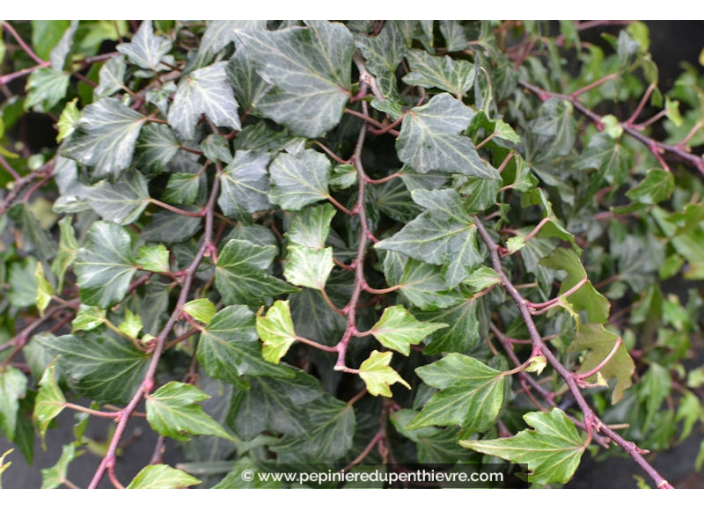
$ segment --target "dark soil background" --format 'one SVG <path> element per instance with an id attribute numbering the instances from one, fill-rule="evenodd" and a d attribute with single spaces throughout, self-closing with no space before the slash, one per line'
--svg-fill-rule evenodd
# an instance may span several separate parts
<path id="1" fill-rule="evenodd" d="M 666 90 L 672 86 L 681 71 L 680 62 L 687 61 L 699 66 L 698 61 L 699 55 L 704 47 L 704 21 L 649 21 L 652 55 L 659 68 L 661 89 Z M 73 441 L 74 413 L 69 410 L 61 414 L 57 420 L 57 427 L 48 431 L 46 440 L 47 450 L 43 451 L 39 438 L 35 442 L 35 457 L 33 465 L 29 466 L 17 448 L 6 460 L 13 463 L 2 476 L 3 488 L 39 488 L 42 483 L 41 469 L 54 466 L 61 455 L 62 446 Z M 568 488 L 637 488 L 635 475 L 647 478 L 630 458 L 613 456 L 603 462 L 596 463 L 587 453 L 583 457 L 580 467 Z M 704 473 L 694 473 L 694 462 L 704 437 L 701 423 L 689 439 L 675 448 L 648 457 L 656 469 L 671 482 L 681 488 L 704 488 Z M 153 455 L 156 436 L 144 419 L 131 419 L 125 436 L 130 444 L 124 448 L 124 454 L 117 459 L 116 475 L 124 484 L 132 479 L 142 467 L 148 464 Z M 100 456 L 87 450 L 83 455 L 74 460 L 69 467 L 68 478 L 79 487 L 87 487 L 101 460 Z M 100 419 L 91 419 L 85 435 L 98 442 L 106 441 L 108 423 Z M 168 439 L 166 443 L 164 461 L 172 465 L 183 458 L 176 441 Z M 604 29 L 598 28 L 582 34 L 584 38 L 596 40 Z M 5 439 L 0 437 L 0 455 L 14 446 Z M 105 476 L 101 488 L 112 488 L 110 483 Z M 613 34 L 619 32 L 617 27 L 610 30 Z M 701 352 L 698 363 L 704 362 Z"/>

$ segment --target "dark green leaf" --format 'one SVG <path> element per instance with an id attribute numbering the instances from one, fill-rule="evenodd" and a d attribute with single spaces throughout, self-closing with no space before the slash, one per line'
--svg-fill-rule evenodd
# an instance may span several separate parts
<path id="1" fill-rule="evenodd" d="M 123 90 L 124 86 L 124 80 L 126 69 L 126 65 L 123 56 L 116 56 L 107 61 L 100 70 L 99 75 L 100 79 L 99 84 L 94 91 L 94 97 L 97 99 L 104 97 L 110 96 L 116 92 Z"/>
<path id="2" fill-rule="evenodd" d="M 227 164 L 231 163 L 233 159 L 232 153 L 230 151 L 229 142 L 224 136 L 217 134 L 210 134 L 207 138 L 200 143 L 200 147 L 207 159 L 211 161 Z"/>
<path id="3" fill-rule="evenodd" d="M 32 47 L 37 55 L 43 60 L 48 61 L 52 49 L 56 46 L 64 34 L 66 30 L 70 25 L 69 20 L 31 20 L 32 30 Z"/>
<path id="4" fill-rule="evenodd" d="M 424 427 L 419 429 L 409 430 L 407 426 L 417 413 L 410 409 L 403 409 L 392 414 L 390 419 L 398 433 L 411 440 L 416 444 L 418 460 L 420 464 L 453 464 L 459 461 L 467 460 L 474 454 L 459 446 L 457 441 L 458 427 L 451 427 L 444 429 L 437 427 Z"/>
<path id="5" fill-rule="evenodd" d="M 135 222 L 149 203 L 149 192 L 146 181 L 140 172 L 130 171 L 121 176 L 120 180 L 114 184 L 105 179 L 93 187 L 87 199 L 89 206 L 105 220 L 114 222 L 121 225 L 127 225 Z"/>
<path id="6" fill-rule="evenodd" d="M 416 372 L 425 383 L 442 390 L 432 396 L 420 412 L 406 428 L 413 430 L 432 425 L 460 425 L 463 429 L 463 433 L 468 434 L 485 430 L 494 423 L 503 404 L 505 382 L 503 373 L 487 366 L 474 358 L 455 353 L 451 353 L 435 363 L 417 368 Z"/>
<path id="7" fill-rule="evenodd" d="M 146 466 L 139 472 L 126 488 L 129 489 L 180 489 L 199 484 L 202 482 L 180 470 L 176 469 L 164 464 Z"/>
<path id="8" fill-rule="evenodd" d="M 169 123 L 185 140 L 191 140 L 195 138 L 197 125 L 202 113 L 217 126 L 239 130 L 241 126 L 237 109 L 238 105 L 234 97 L 232 89 L 227 81 L 225 73 L 225 62 L 219 62 L 210 66 L 196 70 L 183 80 L 179 86 L 169 111 L 168 118 Z"/>
<path id="9" fill-rule="evenodd" d="M 171 381 L 146 398 L 146 405 L 147 419 L 154 430 L 165 436 L 181 441 L 188 440 L 187 434 L 200 435 L 211 435 L 227 439 L 233 440 L 229 433 L 220 425 L 204 412 L 197 402 L 211 398 L 205 393 L 190 384 Z"/>
<path id="10" fill-rule="evenodd" d="M 207 23 L 207 27 L 200 42 L 196 67 L 201 67 L 212 62 L 218 52 L 231 43 L 237 40 L 239 30 L 266 30 L 266 22 L 262 20 L 212 20 Z"/>
<path id="11" fill-rule="evenodd" d="M 249 31 L 240 33 L 242 44 L 247 48 L 247 52 L 259 67 L 258 72 L 264 80 L 275 86 L 256 106 L 266 116 L 288 127 L 298 134 L 311 138 L 316 138 L 338 124 L 350 95 L 352 59 L 354 50 L 353 37 L 346 27 L 340 24 L 323 21 L 309 21 L 307 27 L 296 27 L 270 32 Z"/>
<path id="12" fill-rule="evenodd" d="M 186 205 L 192 205 L 197 199 L 201 190 L 201 185 L 204 181 L 202 175 L 183 173 L 175 173 L 170 176 L 163 198 L 167 202 Z M 221 193 L 219 200 L 224 196 Z"/>
<path id="13" fill-rule="evenodd" d="M 187 216 L 167 210 L 163 210 L 154 214 L 142 232 L 142 240 L 150 242 L 156 242 L 173 243 L 185 241 L 194 236 L 201 226 L 201 218 L 197 217 Z M 193 212 L 193 208 L 183 208 Z"/>
<path id="14" fill-rule="evenodd" d="M 636 187 L 626 192 L 626 195 L 633 200 L 647 204 L 655 204 L 669 199 L 675 187 L 675 182 L 673 174 L 671 172 L 659 169 L 652 169 L 647 172 L 646 178 Z"/>
<path id="15" fill-rule="evenodd" d="M 101 403 L 122 404 L 126 403 L 132 398 L 142 382 L 150 357 L 124 338 L 100 332 L 91 332 L 82 336 L 66 335 L 60 337 L 46 336 L 37 337 L 33 339 L 53 357 L 60 356 L 57 362 L 57 367 L 70 386 L 81 395 Z"/>
<path id="16" fill-rule="evenodd" d="M 203 330 L 200 339 L 197 352 L 198 360 L 210 376 L 233 383 L 237 383 L 242 375 L 268 375 L 282 377 L 292 377 L 291 370 L 284 367 L 274 365 L 262 359 L 261 346 L 257 340 L 258 336 L 254 314 L 247 307 L 241 306 L 228 306 L 216 314 Z"/>
<path id="17" fill-rule="evenodd" d="M 56 465 L 50 468 L 46 468 L 41 470 L 42 477 L 43 481 L 41 489 L 55 489 L 61 486 L 67 479 L 67 472 L 69 464 L 80 454 L 76 454 L 74 442 L 62 447 L 62 454 Z"/>
<path id="18" fill-rule="evenodd" d="M 79 122 L 79 128 L 62 146 L 62 155 L 74 159 L 82 164 L 94 167 L 93 174 L 94 178 L 116 177 L 131 164 L 136 142 L 146 118 L 113 98 L 105 98 L 86 107 Z"/>
<path id="19" fill-rule="evenodd" d="M 145 171 L 156 173 L 163 171 L 166 166 L 174 157 L 178 153 L 180 145 L 178 141 L 170 128 L 163 124 L 149 124 L 142 129 L 136 144 L 135 159 L 135 166 Z"/>
<path id="20" fill-rule="evenodd" d="M 411 259 L 405 264 L 402 276 L 399 282 L 401 294 L 412 304 L 422 310 L 434 310 L 450 306 L 460 301 L 461 295 L 449 291 L 440 268 Z"/>
<path id="21" fill-rule="evenodd" d="M 135 262 L 132 253 L 132 245 L 130 235 L 122 228 L 115 223 L 95 222 L 88 232 L 88 242 L 78 252 L 74 266 L 77 275 L 81 298 L 84 304 L 95 306 L 105 309 L 122 301 L 126 294 L 133 276 L 136 270 Z"/>
<path id="22" fill-rule="evenodd" d="M 23 202 L 13 205 L 7 212 L 8 217 L 15 223 L 15 227 L 22 233 L 22 239 L 18 246 L 28 252 L 33 254 L 43 261 L 49 260 L 56 252 L 56 247 L 55 243 L 46 230 L 41 225 L 33 213 L 29 209 L 26 203 Z"/>
<path id="23" fill-rule="evenodd" d="M 459 134 L 467 128 L 474 113 L 459 101 L 446 94 L 441 94 L 434 97 L 424 106 L 413 108 L 404 119 L 396 145 L 399 159 L 417 171 L 423 173 L 435 170 L 450 173 L 455 173 L 489 179 L 496 179 L 499 175 L 497 171 L 482 161 L 470 139 Z"/>
<path id="24" fill-rule="evenodd" d="M 442 57 L 435 57 L 422 50 L 411 50 L 407 56 L 412 72 L 404 76 L 403 81 L 408 84 L 429 88 L 435 87 L 453 94 L 459 98 L 474 86 L 475 70 L 473 63 L 461 60 L 455 61 L 448 56 Z"/>
<path id="25" fill-rule="evenodd" d="M 513 462 L 527 464 L 530 471 L 528 478 L 531 483 L 546 484 L 554 482 L 565 483 L 569 481 L 577 468 L 586 445 L 578 433 L 575 426 L 560 409 L 554 408 L 549 413 L 541 412 L 532 412 L 524 415 L 524 419 L 534 430 L 523 430 L 513 437 L 493 440 L 461 440 L 460 445 L 490 455 L 497 456 Z"/>
<path id="26" fill-rule="evenodd" d="M 65 97 L 69 83 L 70 75 L 62 71 L 57 71 L 51 68 L 40 68 L 32 72 L 27 82 L 27 95 L 25 101 L 25 108 L 30 109 L 34 109 L 40 112 L 48 112 L 55 106 Z"/>
<path id="27" fill-rule="evenodd" d="M 449 327 L 437 331 L 430 335 L 426 342 L 427 344 L 423 352 L 428 355 L 436 355 L 446 352 L 464 352 L 474 346 L 479 338 L 479 321 L 477 315 L 477 301 L 473 298 L 465 298 L 457 304 L 441 310 L 430 312 L 421 312 L 416 314 L 419 319 L 423 320 L 449 324 Z"/>
<path id="28" fill-rule="evenodd" d="M 134 64 L 145 69 L 156 71 L 161 67 L 160 63 L 167 54 L 171 50 L 172 44 L 169 39 L 155 35 L 153 25 L 150 20 L 144 20 L 130 43 L 122 43 L 117 46 L 117 50 L 124 54 Z"/>
<path id="29" fill-rule="evenodd" d="M 269 155 L 264 152 L 258 152 L 243 150 L 237 150 L 233 161 L 225 168 L 220 176 L 221 188 L 218 204 L 226 216 L 235 217 L 244 213 L 252 213 L 273 208 L 267 196 L 270 188 L 268 173 L 266 168 L 269 162 Z"/>
<path id="30" fill-rule="evenodd" d="M 356 39 L 356 45 L 360 50 L 366 61 L 367 68 L 376 78 L 380 90 L 385 98 L 391 101 L 400 101 L 397 84 L 396 71 L 407 52 L 407 48 L 401 32 L 394 21 L 385 22 L 382 32 L 373 37 L 367 36 Z"/>
<path id="31" fill-rule="evenodd" d="M 50 60 L 52 65 L 52 69 L 56 71 L 62 71 L 64 68 L 66 59 L 70 52 L 74 37 L 78 27 L 79 22 L 77 20 L 73 20 L 63 34 L 61 38 L 52 50 L 50 54 Z"/>

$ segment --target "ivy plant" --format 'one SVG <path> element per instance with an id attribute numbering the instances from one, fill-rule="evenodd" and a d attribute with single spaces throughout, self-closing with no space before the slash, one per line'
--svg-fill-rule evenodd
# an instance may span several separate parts
<path id="1" fill-rule="evenodd" d="M 614 24 L 600 36 L 599 22 L 317 21 L 3 22 L 0 46 L 1 229 L 0 278 L 0 432 L 32 461 L 34 432 L 44 438 L 59 413 L 75 413 L 82 425 L 54 468 L 44 470 L 44 487 L 70 486 L 70 463 L 85 447 L 85 420 L 114 420 L 117 425 L 89 487 L 96 488 L 104 478 L 119 488 L 242 487 L 241 471 L 304 471 L 312 466 L 349 471 L 434 464 L 457 470 L 467 464 L 516 463 L 525 482 L 556 487 L 571 480 L 585 453 L 630 455 L 635 476 L 645 474 L 653 487 L 672 488 L 644 455 L 680 443 L 702 425 L 703 368 L 692 363 L 701 344 L 704 161 L 698 154 L 704 141 L 704 77 L 689 65 L 671 90 L 663 89 L 649 52 L 648 30 L 642 23 Z M 158 433 L 153 462 L 131 480 L 119 480 L 114 469 L 128 422 L 138 421 Z M 177 468 L 162 464 L 163 449 L 182 447 L 187 462 Z M 30 135 L 44 124 L 55 141 Z"/>

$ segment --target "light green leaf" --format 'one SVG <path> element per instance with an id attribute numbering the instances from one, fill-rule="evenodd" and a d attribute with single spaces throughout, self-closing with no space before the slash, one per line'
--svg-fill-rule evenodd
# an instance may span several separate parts
<path id="1" fill-rule="evenodd" d="M 492 368 L 473 358 L 456 353 L 452 353 L 429 365 L 418 367 L 415 371 L 423 381 L 430 386 L 441 389 L 425 405 L 420 413 L 406 427 L 412 430 L 432 425 L 461 425 L 464 434 L 484 431 L 495 422 L 503 404 L 505 379 L 503 373 Z"/>
<path id="2" fill-rule="evenodd" d="M 652 363 L 646 373 L 642 378 L 638 390 L 638 397 L 641 404 L 644 405 L 646 412 L 646 418 L 643 426 L 643 430 L 648 430 L 655 416 L 661 409 L 662 404 L 670 394 L 672 385 L 672 379 L 667 368 L 657 363 Z"/>
<path id="3" fill-rule="evenodd" d="M 442 57 L 436 57 L 423 50 L 410 50 L 407 57 L 412 72 L 403 77 L 403 81 L 408 84 L 429 88 L 435 87 L 451 93 L 457 97 L 461 97 L 473 87 L 475 78 L 475 68 L 473 63 L 460 60 L 456 61 L 448 56 Z"/>
<path id="4" fill-rule="evenodd" d="M 266 94 L 256 106 L 264 115 L 289 128 L 297 134 L 310 138 L 318 137 L 338 124 L 350 95 L 352 60 L 354 49 L 353 36 L 344 25 L 325 21 L 309 21 L 306 27 L 295 27 L 274 31 L 247 31 L 239 34 L 247 53 L 258 66 L 258 74 L 275 88 Z"/>
<path id="5" fill-rule="evenodd" d="M 41 262 L 37 262 L 36 267 L 35 276 L 37 283 L 37 293 L 35 299 L 35 303 L 40 313 L 43 317 L 44 311 L 51 301 L 53 292 L 52 285 L 46 280 Z"/>
<path id="6" fill-rule="evenodd" d="M 225 164 L 231 163 L 233 159 L 228 140 L 224 136 L 214 133 L 209 135 L 200 143 L 200 147 L 207 159 L 213 162 L 219 162 Z"/>
<path id="7" fill-rule="evenodd" d="M 290 243 L 316 250 L 321 250 L 325 248 L 326 242 L 330 233 L 330 222 L 337 212 L 331 204 L 327 203 L 319 206 L 305 208 L 295 216 L 291 222 L 291 226 L 286 235 Z"/>
<path id="8" fill-rule="evenodd" d="M 671 172 L 660 169 L 652 169 L 647 172 L 646 178 L 636 187 L 626 192 L 626 195 L 633 200 L 645 204 L 655 204 L 669 199 L 675 187 L 675 179 Z"/>
<path id="9" fill-rule="evenodd" d="M 126 403 L 132 398 L 142 382 L 150 357 L 135 347 L 130 341 L 112 334 L 97 332 L 90 332 L 81 336 L 69 335 L 58 337 L 52 335 L 35 336 L 33 341 L 46 350 L 51 357 L 61 356 L 55 364 L 72 389 L 82 396 L 95 400 L 99 403 L 122 404 Z"/>
<path id="10" fill-rule="evenodd" d="M 44 449 L 46 449 L 44 442 L 47 429 L 51 422 L 63 409 L 66 402 L 65 398 L 56 381 L 55 368 L 55 359 L 47 367 L 38 383 L 40 388 L 35 400 L 33 415 L 33 419 L 35 426 L 39 429 L 40 435 Z"/>
<path id="11" fill-rule="evenodd" d="M 69 55 L 75 34 L 78 28 L 79 21 L 75 20 L 72 20 L 68 28 L 64 32 L 61 38 L 56 45 L 50 52 L 50 60 L 52 65 L 52 69 L 56 71 L 62 71 L 65 66 L 66 57 Z"/>
<path id="12" fill-rule="evenodd" d="M 82 302 L 88 305 L 97 306 L 104 309 L 112 306 L 122 301 L 127 293 L 132 278 L 137 269 L 132 254 L 132 247 L 130 235 L 121 227 L 115 224 L 100 221 L 93 224 L 88 232 L 88 241 L 85 246 L 79 250 L 74 265 L 78 280 Z"/>
<path id="13" fill-rule="evenodd" d="M 269 309 L 264 317 L 257 317 L 256 322 L 257 333 L 263 344 L 262 355 L 264 359 L 277 365 L 297 338 L 295 332 L 288 301 L 276 301 Z"/>
<path id="14" fill-rule="evenodd" d="M 532 483 L 545 484 L 556 482 L 567 483 L 578 467 L 582 454 L 586 448 L 585 441 L 581 438 L 574 425 L 561 409 L 555 408 L 548 413 L 533 412 L 525 414 L 524 419 L 534 430 L 523 430 L 513 437 L 490 440 L 461 440 L 460 445 L 488 455 L 493 455 L 517 463 L 527 464 L 530 471 L 528 481 Z"/>
<path id="15" fill-rule="evenodd" d="M 261 347 L 259 342 L 254 314 L 245 306 L 228 306 L 216 314 L 203 330 L 198 346 L 197 355 L 198 361 L 210 376 L 235 384 L 240 383 L 240 375 L 266 375 L 285 378 L 293 376 L 291 370 L 285 367 L 273 365 L 262 358 Z"/>
<path id="16" fill-rule="evenodd" d="M 113 184 L 105 180 L 92 187 L 87 199 L 89 206 L 105 220 L 122 225 L 127 225 L 135 222 L 149 203 L 149 192 L 146 181 L 139 171 L 128 171 L 122 175 L 119 181 Z"/>
<path id="17" fill-rule="evenodd" d="M 5 462 L 5 458 L 14 451 L 11 449 L 0 455 L 0 489 L 2 489 L 2 482 L 1 478 L 3 473 L 11 466 L 12 462 Z M 2 56 L 2 54 L 0 51 L 0 56 Z"/>
<path id="18" fill-rule="evenodd" d="M 129 308 L 125 308 L 125 316 L 123 321 L 119 324 L 118 329 L 123 333 L 129 337 L 133 338 L 137 338 L 143 326 L 140 316 L 138 314 L 134 314 Z"/>
<path id="19" fill-rule="evenodd" d="M 305 206 L 325 199 L 329 196 L 328 185 L 331 164 L 323 154 L 311 149 L 302 152 L 295 154 L 282 153 L 271 163 L 270 168 L 272 183 L 272 189 L 269 197 L 272 203 L 280 205 L 283 209 L 292 210 L 300 210 Z"/>
<path id="20" fill-rule="evenodd" d="M 386 352 L 382 353 L 375 350 L 370 354 L 369 358 L 362 363 L 359 369 L 359 375 L 365 383 L 368 391 L 372 396 L 380 396 L 391 398 L 392 394 L 390 388 L 391 384 L 400 383 L 407 388 L 411 389 L 410 385 L 394 370 L 389 366 L 392 356 L 392 352 Z"/>
<path id="21" fill-rule="evenodd" d="M 59 42 L 67 29 L 70 25 L 70 21 L 66 20 L 31 20 L 32 30 L 32 38 L 31 36 L 32 47 L 37 55 L 44 61 L 49 60 L 51 51 Z"/>
<path id="22" fill-rule="evenodd" d="M 163 124 L 148 124 L 142 130 L 136 144 L 135 151 L 135 166 L 146 171 L 153 173 L 158 173 L 162 171 L 174 157 L 178 153 L 180 145 L 174 134 L 170 128 Z"/>
<path id="23" fill-rule="evenodd" d="M 33 109 L 39 112 L 48 112 L 62 100 L 66 95 L 67 88 L 70 80 L 70 75 L 62 71 L 57 71 L 51 68 L 41 68 L 33 71 L 30 75 L 26 85 L 27 93 L 24 104 L 26 109 Z"/>
<path id="24" fill-rule="evenodd" d="M 72 332 L 81 331 L 90 331 L 102 325 L 105 320 L 105 311 L 97 307 L 85 305 L 86 304 L 81 303 L 74 319 L 72 322 Z"/>
<path id="25" fill-rule="evenodd" d="M 118 177 L 132 162 L 133 154 L 138 136 L 146 118 L 123 104 L 115 98 L 104 98 L 99 101 L 86 106 L 79 122 L 79 129 L 70 136 L 62 145 L 61 154 L 66 157 L 73 159 L 84 165 L 93 166 L 93 177 L 97 179 L 108 177 Z"/>
<path id="26" fill-rule="evenodd" d="M 481 266 L 474 270 L 463 283 L 470 286 L 474 292 L 478 292 L 493 285 L 501 284 L 501 279 L 495 270 L 486 266 Z"/>
<path id="27" fill-rule="evenodd" d="M 137 252 L 137 256 L 135 263 L 145 270 L 155 272 L 169 272 L 169 252 L 164 245 L 158 244 L 160 245 L 146 245 L 139 248 Z"/>
<path id="28" fill-rule="evenodd" d="M 487 179 L 496 179 L 500 176 L 497 171 L 482 161 L 470 139 L 459 134 L 467 128 L 474 113 L 459 101 L 446 94 L 439 94 L 431 99 L 426 105 L 412 109 L 403 120 L 401 131 L 396 143 L 399 159 L 421 173 L 425 173 L 435 170 L 450 173 L 455 173 Z"/>
<path id="29" fill-rule="evenodd" d="M 155 36 L 152 21 L 146 19 L 142 24 L 130 43 L 124 43 L 117 45 L 117 50 L 125 55 L 134 64 L 144 69 L 156 71 L 159 69 L 161 61 L 169 52 L 172 46 L 171 41 L 165 37 Z"/>
<path id="30" fill-rule="evenodd" d="M 7 439 L 14 442 L 18 417 L 17 415 L 20 405 L 19 401 L 25 397 L 28 381 L 26 376 L 18 369 L 10 366 L 11 367 L 4 367 L 0 373 L 0 429 Z"/>
<path id="31" fill-rule="evenodd" d="M 235 217 L 245 213 L 252 213 L 273 208 L 267 196 L 270 188 L 267 166 L 269 162 L 269 155 L 265 152 L 259 152 L 243 150 L 237 150 L 233 161 L 224 169 L 220 176 L 221 188 L 218 204 L 226 216 Z"/>
<path id="32" fill-rule="evenodd" d="M 331 247 L 321 250 L 311 249 L 303 246 L 291 245 L 288 251 L 287 262 L 284 271 L 284 276 L 291 284 L 320 290 L 324 289 L 331 272 L 334 267 L 333 256 L 333 248 Z"/>
<path id="33" fill-rule="evenodd" d="M 193 300 L 183 305 L 183 311 L 189 315 L 194 319 L 203 323 L 208 324 L 212 320 L 216 313 L 216 307 L 209 299 L 205 298 Z"/>
<path id="34" fill-rule="evenodd" d="M 38 284 L 35 276 L 37 260 L 32 257 L 27 257 L 24 261 L 11 263 L 8 268 L 9 276 L 8 280 L 9 286 L 7 290 L 7 297 L 10 303 L 16 307 L 27 307 L 35 305 L 38 292 Z"/>
<path id="35" fill-rule="evenodd" d="M 379 321 L 373 326 L 369 332 L 385 347 L 396 351 L 408 356 L 410 353 L 410 345 L 417 345 L 425 338 L 437 330 L 448 326 L 448 324 L 421 322 L 419 321 L 401 305 L 396 305 L 385 309 Z"/>
<path id="36" fill-rule="evenodd" d="M 225 73 L 225 62 L 219 62 L 210 66 L 196 70 L 183 80 L 179 86 L 169 111 L 168 118 L 169 123 L 185 140 L 193 140 L 196 135 L 196 127 L 202 113 L 217 126 L 239 130 L 241 126 L 237 109 L 238 105 L 234 97 L 232 89 L 227 81 Z"/>
<path id="37" fill-rule="evenodd" d="M 58 134 L 56 139 L 57 143 L 70 136 L 77 127 L 80 119 L 80 112 L 76 105 L 78 98 L 77 98 L 66 104 L 57 123 L 58 130 Z"/>
<path id="38" fill-rule="evenodd" d="M 230 240 L 219 255 L 216 268 L 215 283 L 226 304 L 244 304 L 252 306 L 257 306 L 263 304 L 267 296 L 277 296 L 281 294 L 296 292 L 296 288 L 277 278 L 268 275 L 267 270 L 271 265 L 277 249 L 273 246 L 258 246 L 248 241 L 238 240 Z"/>
<path id="39" fill-rule="evenodd" d="M 193 477 L 182 471 L 163 464 L 146 466 L 139 472 L 126 488 L 129 489 L 178 489 L 185 488 L 202 483 L 201 481 Z"/>
<path id="40" fill-rule="evenodd" d="M 123 56 L 115 56 L 106 62 L 101 68 L 99 74 L 99 85 L 94 90 L 94 98 L 97 99 L 110 96 L 116 92 L 123 90 L 124 86 L 124 78 L 126 70 L 126 64 Z"/>
<path id="41" fill-rule="evenodd" d="M 606 330 L 602 324 L 583 324 L 578 328 L 573 341 L 568 348 L 566 352 L 579 352 L 585 350 L 589 350 L 583 360 L 578 373 L 586 373 L 600 364 L 611 352 L 619 339 L 618 335 L 613 334 Z M 599 371 L 603 378 L 608 381 L 615 378 L 616 382 L 612 396 L 613 405 L 622 398 L 625 390 L 632 385 L 631 377 L 635 370 L 635 365 L 629 354 L 627 346 L 622 343 L 610 359 Z M 596 382 L 596 375 L 589 379 L 589 381 Z"/>
<path id="42" fill-rule="evenodd" d="M 43 481 L 41 489 L 55 489 L 64 484 L 67 479 L 67 472 L 69 464 L 82 452 L 77 455 L 75 449 L 75 443 L 71 443 L 62 447 L 62 454 L 57 464 L 50 468 L 46 468 L 41 470 L 42 477 Z"/>
<path id="43" fill-rule="evenodd" d="M 171 381 L 146 398 L 146 405 L 147 419 L 154 430 L 163 435 L 181 441 L 188 441 L 187 435 L 211 435 L 234 441 L 232 437 L 225 429 L 204 412 L 197 402 L 210 398 L 210 396 L 190 384 Z"/>

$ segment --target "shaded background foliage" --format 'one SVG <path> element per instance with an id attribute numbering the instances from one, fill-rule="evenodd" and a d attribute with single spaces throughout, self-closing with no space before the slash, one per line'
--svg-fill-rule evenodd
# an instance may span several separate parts
<path id="1" fill-rule="evenodd" d="M 163 436 L 183 441 L 184 468 L 210 485 L 237 486 L 240 468 L 279 469 L 290 463 L 319 462 L 358 470 L 366 462 L 457 464 L 482 458 L 471 449 L 529 464 L 534 484 L 566 483 L 582 457 L 586 441 L 568 418 L 595 435 L 593 445 L 607 443 L 599 422 L 629 424 L 621 433 L 640 447 L 659 452 L 701 435 L 701 264 L 703 82 L 695 63 L 676 79 L 657 74 L 673 64 L 680 54 L 657 61 L 659 31 L 640 24 L 540 23 L 315 23 L 295 30 L 292 23 L 233 23 L 106 22 L 3 23 L 2 71 L 3 257 L 1 430 L 31 460 L 34 428 L 43 431 L 64 407 L 63 393 L 121 407 L 101 411 L 124 422 L 146 395 L 148 425 Z M 90 440 L 81 427 L 96 409 L 79 409 L 76 436 L 65 438 L 62 461 L 42 476 L 45 487 L 65 483 L 67 465 L 85 446 L 103 459 L 92 485 L 124 460 L 115 449 L 126 432 L 119 430 L 110 446 Z M 152 461 L 173 461 L 174 443 L 158 438 Z M 545 455 L 552 440 L 569 447 L 563 465 Z M 557 357 L 540 377 L 510 370 L 512 362 L 536 372 L 553 351 Z M 170 487 L 196 483 L 184 473 L 167 471 Z M 147 463 L 146 457 L 134 472 L 115 471 L 124 483 Z M 621 452 L 592 446 L 599 459 Z M 506 452 L 511 443 L 528 452 L 522 457 Z M 686 461 L 701 468 L 702 454 Z M 543 337 L 530 334 L 533 319 Z M 468 373 L 481 383 L 461 381 Z"/>

